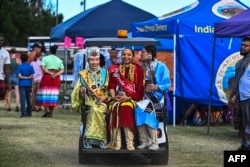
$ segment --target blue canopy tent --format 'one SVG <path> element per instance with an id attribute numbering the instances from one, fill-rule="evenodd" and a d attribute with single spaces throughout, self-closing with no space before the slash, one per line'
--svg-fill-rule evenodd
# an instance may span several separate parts
<path id="1" fill-rule="evenodd" d="M 131 32 L 131 26 L 132 22 L 137 21 L 142 21 L 150 19 L 156 16 L 138 8 L 122 1 L 123 0 L 110 0 L 112 1 L 97 6 L 87 10 L 69 19 L 62 23 L 57 25 L 51 29 L 50 34 L 51 39 L 56 39 L 63 40 L 65 36 L 67 36 L 73 39 L 78 36 L 86 38 L 97 37 L 116 37 L 118 29 L 125 29 Z"/>
<path id="2" fill-rule="evenodd" d="M 215 60 L 221 60 L 219 61 L 213 61 L 214 64 L 217 65 L 216 63 L 220 63 L 221 64 L 225 63 L 230 64 L 224 67 L 227 67 L 222 78 L 224 82 L 223 86 L 223 90 L 218 90 L 219 94 L 223 97 L 224 89 L 229 90 L 230 88 L 229 81 L 230 83 L 230 78 L 234 78 L 234 66 L 237 61 L 243 57 L 239 53 L 241 41 L 241 37 L 245 36 L 250 35 L 250 28 L 249 30 L 250 24 L 250 9 L 248 9 L 229 19 L 220 22 L 216 22 L 214 28 L 215 26 L 214 36 L 213 55 L 212 59 Z M 227 47 L 223 49 L 220 46 L 222 45 Z M 227 98 L 225 97 L 226 98 L 222 98 L 226 102 L 227 102 Z M 225 53 L 230 53 L 228 54 L 225 55 Z M 225 56 L 222 57 L 223 53 Z M 232 47 L 232 46 L 236 46 L 237 47 Z M 227 52 L 224 51 L 226 50 Z"/>
<path id="3" fill-rule="evenodd" d="M 230 79 L 233 79 L 235 76 L 235 66 L 236 62 L 240 60 L 242 57 L 239 52 L 242 40 L 241 38 L 245 36 L 250 36 L 250 9 L 247 9 L 241 13 L 229 19 L 219 22 L 215 22 L 214 38 L 213 53 L 212 57 L 213 63 L 216 66 L 217 63 L 221 63 L 224 68 L 225 69 L 221 72 L 222 84 L 223 89 L 219 89 L 218 91 L 220 95 L 225 97 L 226 90 L 230 90 Z M 226 55 L 226 57 L 221 57 L 224 51 L 220 48 L 221 44 L 227 46 L 227 50 L 232 52 L 231 53 L 230 55 Z M 234 45 L 237 46 L 236 48 L 230 47 Z M 213 60 L 217 60 L 220 58 L 219 62 Z M 225 102 L 229 99 L 225 98 Z M 212 82 L 211 85 L 213 84 Z"/>
<path id="4" fill-rule="evenodd" d="M 241 37 L 245 36 L 250 35 L 250 9 L 247 9 L 241 13 L 227 20 L 220 22 L 215 23 L 215 27 L 214 36 L 217 37 Z"/>
<path id="5" fill-rule="evenodd" d="M 173 35 L 175 43 L 174 50 L 175 54 L 174 71 L 175 71 L 174 96 L 191 102 L 208 105 L 210 103 L 214 106 L 225 105 L 217 93 L 217 88 L 215 84 L 210 89 L 211 73 L 212 67 L 216 72 L 219 68 L 220 64 L 218 63 L 213 64 L 211 60 L 211 56 L 213 52 L 213 43 L 214 23 L 230 18 L 230 17 L 239 13 L 246 9 L 246 6 L 238 1 L 201 0 L 199 0 L 184 8 L 162 17 L 156 18 L 143 22 L 133 23 L 132 30 L 132 35 L 136 37 L 142 36 L 147 37 L 151 37 L 172 38 Z M 224 51 L 220 58 L 224 57 L 228 54 Z M 173 113 L 173 123 L 175 126 L 175 113 Z M 221 47 L 222 48 L 226 47 L 222 42 Z M 213 60 L 217 62 L 221 60 Z M 210 93 L 211 95 L 211 101 L 210 98 Z M 183 105 L 181 104 L 177 106 Z"/>

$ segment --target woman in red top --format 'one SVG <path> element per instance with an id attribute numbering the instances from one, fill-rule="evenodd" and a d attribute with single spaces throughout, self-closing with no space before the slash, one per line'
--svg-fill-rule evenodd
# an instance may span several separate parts
<path id="1" fill-rule="evenodd" d="M 143 98 L 144 92 L 144 88 L 143 84 L 144 78 L 144 73 L 142 69 L 137 65 L 133 63 L 134 55 L 134 50 L 127 48 L 122 51 L 122 64 L 118 64 L 112 65 L 109 69 L 109 78 L 110 76 L 109 85 L 109 90 L 112 100 L 110 107 L 111 112 L 110 117 L 111 140 L 109 148 L 116 150 L 121 150 L 121 128 L 123 128 L 125 134 L 127 149 L 129 150 L 133 150 L 135 149 L 133 145 L 134 143 L 135 124 L 134 111 L 135 107 L 135 103 Z"/>

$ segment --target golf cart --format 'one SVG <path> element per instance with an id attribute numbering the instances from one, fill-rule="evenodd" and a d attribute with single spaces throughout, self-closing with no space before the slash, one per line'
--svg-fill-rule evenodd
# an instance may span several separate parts
<path id="1" fill-rule="evenodd" d="M 95 163 L 96 157 L 108 157 L 123 156 L 125 160 L 132 154 L 141 154 L 150 159 L 151 164 L 155 164 L 164 165 L 168 164 L 169 150 L 169 146 L 166 126 L 167 124 L 167 109 L 166 105 L 167 103 L 165 98 L 163 107 L 160 113 L 156 113 L 159 122 L 158 131 L 158 136 L 159 150 L 153 151 L 146 149 L 136 149 L 132 151 L 127 150 L 123 142 L 121 150 L 104 149 L 100 149 L 99 147 L 88 149 L 84 148 L 83 144 L 84 132 L 84 123 L 86 119 L 87 115 L 86 110 L 87 109 L 85 105 L 82 105 L 82 115 L 81 113 L 82 126 L 80 127 L 79 148 L 79 163 L 82 164 L 91 163 Z M 91 39 L 86 39 L 85 44 L 86 47 L 97 46 L 135 46 L 156 45 L 160 45 L 160 43 L 154 39 L 150 38 L 89 38 Z M 140 145 L 138 134 L 136 134 L 135 137 L 135 142 L 134 140 L 135 145 Z M 124 134 L 122 134 L 122 138 L 124 138 Z"/>

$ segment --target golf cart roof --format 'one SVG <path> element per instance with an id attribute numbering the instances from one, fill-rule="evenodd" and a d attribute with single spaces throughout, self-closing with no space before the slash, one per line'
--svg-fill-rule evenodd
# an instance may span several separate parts
<path id="1" fill-rule="evenodd" d="M 159 41 L 158 41 L 153 38 L 136 37 L 132 38 L 125 38 L 107 37 L 100 37 L 96 38 L 89 38 L 85 39 L 85 41 L 84 45 L 87 47 L 94 46 L 141 46 L 152 45 L 156 46 L 161 45 Z"/>

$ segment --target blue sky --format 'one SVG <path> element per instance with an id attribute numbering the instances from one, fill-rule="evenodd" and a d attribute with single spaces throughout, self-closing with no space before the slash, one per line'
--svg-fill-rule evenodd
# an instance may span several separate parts
<path id="1" fill-rule="evenodd" d="M 190 4 L 196 0 L 122 0 L 135 6 L 151 13 L 157 16 L 161 16 L 168 13 L 173 11 Z M 63 14 L 64 16 L 64 21 L 78 14 L 83 11 L 83 6 L 79 5 L 82 0 L 58 0 L 58 8 L 58 12 Z M 86 9 L 92 8 L 92 7 L 111 1 L 109 0 L 86 0 Z M 242 0 L 240 1 L 244 3 L 248 6 L 250 6 L 250 0 Z M 52 0 L 52 2 L 56 7 L 56 2 L 57 0 Z M 230 1 L 228 0 L 223 0 L 226 1 Z"/>

